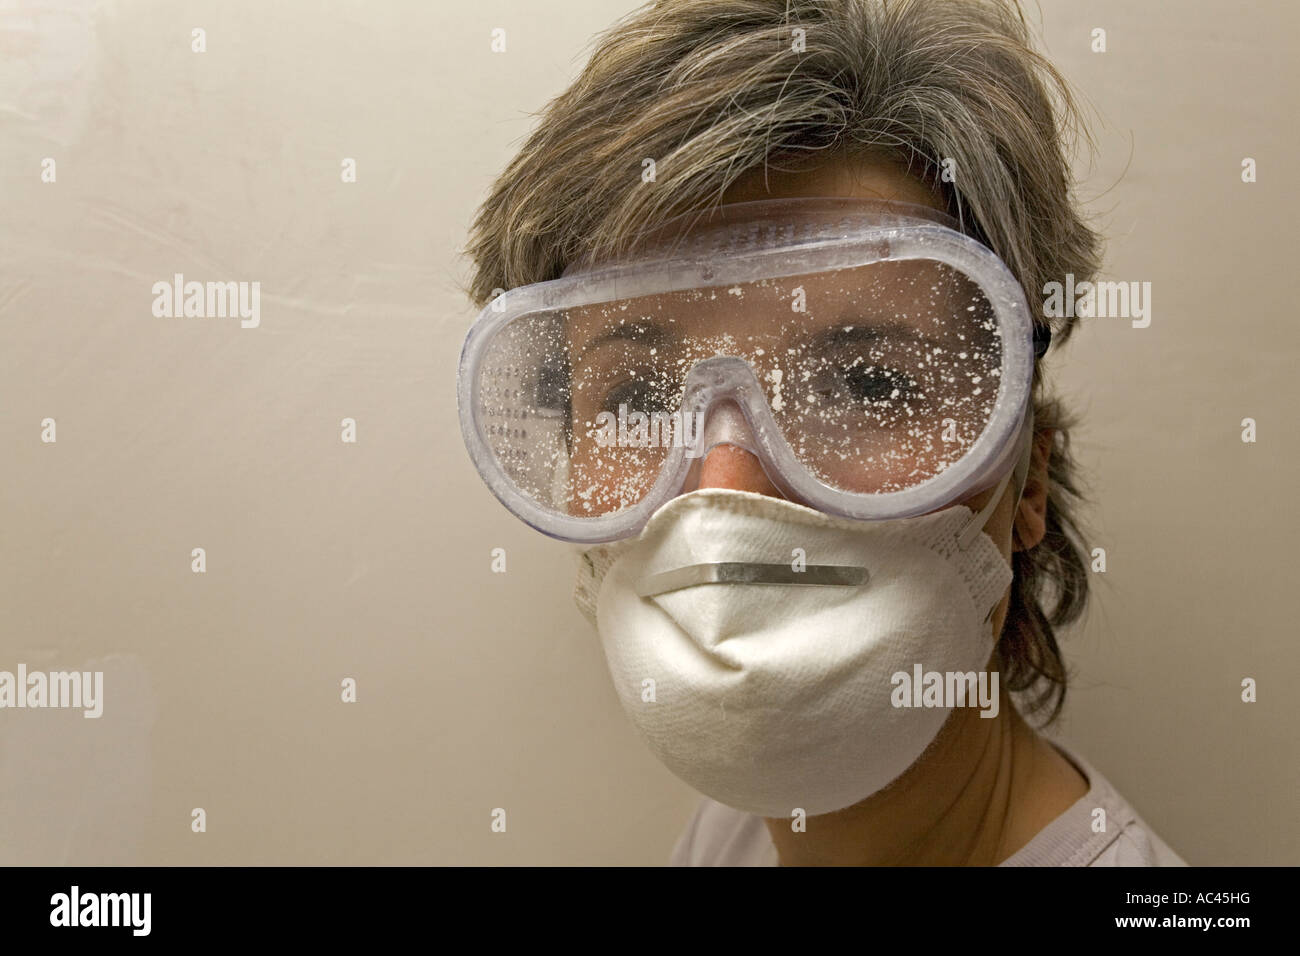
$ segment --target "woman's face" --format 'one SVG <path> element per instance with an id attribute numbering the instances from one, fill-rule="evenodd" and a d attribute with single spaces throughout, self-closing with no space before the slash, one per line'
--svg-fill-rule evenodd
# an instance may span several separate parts
<path id="1" fill-rule="evenodd" d="M 798 197 L 839 196 L 908 202 L 946 211 L 942 199 L 926 183 L 907 174 L 888 161 L 839 157 L 813 169 L 795 172 L 757 170 L 740 178 L 723 196 L 724 203 Z M 1010 564 L 1014 526 L 1018 531 L 1019 547 L 1033 547 L 1043 535 L 1045 506 L 1045 442 L 1050 440 L 1050 433 L 1036 437 L 1035 453 L 1023 497 L 1017 507 L 1014 488 L 1007 487 L 984 528 Z M 756 458 L 745 450 L 725 444 L 714 447 L 700 463 L 697 486 L 741 490 L 781 497 Z M 997 490 L 990 489 L 956 503 L 978 512 Z M 1009 595 L 997 606 L 991 620 L 993 636 L 1000 634 L 1005 619 Z"/>

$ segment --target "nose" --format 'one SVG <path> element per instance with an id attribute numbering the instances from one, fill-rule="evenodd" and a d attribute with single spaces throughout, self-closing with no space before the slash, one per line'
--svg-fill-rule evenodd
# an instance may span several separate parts
<path id="1" fill-rule="evenodd" d="M 750 452 L 731 444 L 719 444 L 710 450 L 701 462 L 697 488 L 718 488 L 753 492 L 780 498 L 784 497 L 770 480 L 758 459 Z"/>
<path id="2" fill-rule="evenodd" d="M 742 411 L 734 401 L 729 400 L 718 403 L 709 409 L 699 442 L 705 453 L 692 467 L 687 486 L 694 489 L 717 488 L 745 491 L 779 497 L 784 497 L 768 477 L 754 451 L 757 447 L 754 436 Z"/>

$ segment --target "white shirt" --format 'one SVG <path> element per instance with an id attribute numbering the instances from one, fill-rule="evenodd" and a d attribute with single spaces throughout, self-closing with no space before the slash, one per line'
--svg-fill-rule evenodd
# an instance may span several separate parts
<path id="1" fill-rule="evenodd" d="M 1089 791 L 999 866 L 1184 866 L 1188 865 L 1154 833 L 1102 775 L 1076 753 L 1059 742 L 1053 744 L 1076 767 L 1089 783 Z M 779 856 L 763 818 L 704 799 L 696 810 L 670 856 L 669 866 L 779 866 Z M 1097 807 L 1105 810 L 1105 832 L 1094 832 Z"/>

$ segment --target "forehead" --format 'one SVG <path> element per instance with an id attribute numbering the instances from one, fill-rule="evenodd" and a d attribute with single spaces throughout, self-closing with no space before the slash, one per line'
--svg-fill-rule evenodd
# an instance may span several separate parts
<path id="1" fill-rule="evenodd" d="M 899 160 L 878 153 L 862 152 L 851 154 L 842 152 L 805 161 L 793 167 L 785 162 L 780 169 L 767 165 L 749 170 L 739 176 L 722 195 L 721 202 L 727 204 L 765 199 L 812 197 L 823 196 L 899 201 L 929 206 L 940 211 L 946 211 L 946 198 L 938 187 L 910 173 Z"/>

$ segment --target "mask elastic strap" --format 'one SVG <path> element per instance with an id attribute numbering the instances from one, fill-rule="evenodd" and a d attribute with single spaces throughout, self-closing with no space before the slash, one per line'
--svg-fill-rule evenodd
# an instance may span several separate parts
<path id="1" fill-rule="evenodd" d="M 1025 486 L 1032 457 L 1033 410 L 1032 400 L 1026 413 L 1020 441 L 1021 448 L 1019 458 L 1014 469 L 1003 476 L 994 493 L 979 512 L 973 516 L 958 537 L 959 548 L 963 551 L 967 550 L 983 530 L 985 524 L 999 503 L 1009 482 L 1014 477 L 1016 490 L 1015 501 L 1018 503 Z"/>

